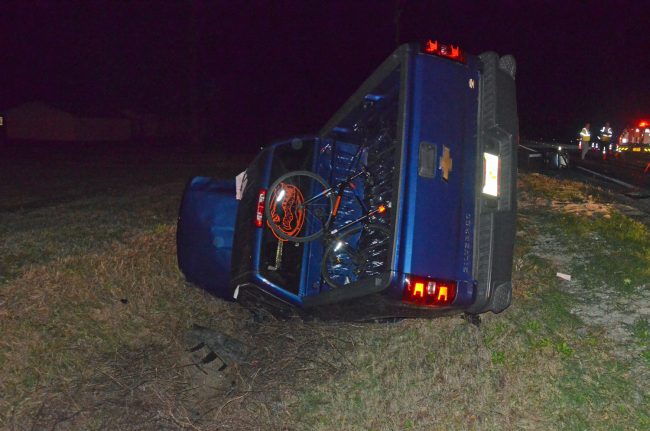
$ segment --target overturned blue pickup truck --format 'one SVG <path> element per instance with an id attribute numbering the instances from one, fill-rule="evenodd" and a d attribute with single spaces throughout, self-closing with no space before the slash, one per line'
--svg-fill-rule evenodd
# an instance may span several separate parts
<path id="1" fill-rule="evenodd" d="M 293 138 L 264 147 L 237 183 L 198 176 L 190 180 L 182 200 L 177 231 L 178 263 L 187 280 L 221 297 L 281 312 L 346 316 L 360 319 L 427 316 L 463 312 L 474 314 L 503 311 L 511 303 L 512 287 L 511 279 L 516 211 L 516 146 L 518 138 L 514 58 L 489 52 L 473 57 L 456 47 L 429 40 L 425 44 L 404 44 L 388 57 L 322 128 L 318 135 Z"/>

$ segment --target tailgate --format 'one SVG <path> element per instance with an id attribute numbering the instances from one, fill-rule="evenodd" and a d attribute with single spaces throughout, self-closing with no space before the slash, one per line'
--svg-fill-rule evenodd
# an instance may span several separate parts
<path id="1" fill-rule="evenodd" d="M 472 260 L 474 209 L 476 158 L 476 113 L 478 109 L 478 70 L 474 61 L 464 64 L 421 54 L 416 56 L 412 73 L 412 99 L 409 107 L 412 118 L 411 131 L 406 149 L 403 177 L 406 191 L 403 206 L 401 258 L 400 267 L 407 274 L 456 280 L 472 280 Z"/>

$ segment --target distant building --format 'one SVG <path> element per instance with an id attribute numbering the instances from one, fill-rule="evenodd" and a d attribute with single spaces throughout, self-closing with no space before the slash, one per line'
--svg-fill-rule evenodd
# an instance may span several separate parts
<path id="1" fill-rule="evenodd" d="M 9 141 L 51 141 L 68 142 L 127 141 L 132 138 L 132 129 L 131 120 L 122 116 L 86 118 L 53 107 L 41 102 L 30 102 L 9 109 L 2 113 L 2 127 L 5 138 Z"/>
<path id="2" fill-rule="evenodd" d="M 130 120 L 131 127 L 131 137 L 135 140 L 149 140 L 163 137 L 161 129 L 161 122 L 157 116 L 132 110 L 126 110 L 122 111 L 122 115 Z"/>
<path id="3" fill-rule="evenodd" d="M 112 143 L 127 142 L 131 145 L 161 146 L 168 145 L 187 145 L 191 130 L 191 118 L 186 115 L 169 115 L 165 117 L 148 113 L 125 109 L 119 112 L 100 112 L 93 115 L 81 114 L 40 102 L 28 102 L 0 112 L 0 147 L 12 147 L 29 148 L 29 143 Z M 206 126 L 208 122 L 206 116 L 199 119 L 200 134 L 206 143 L 210 138 Z"/>
<path id="4" fill-rule="evenodd" d="M 4 118 L 4 113 L 0 112 L 0 147 L 5 142 L 6 138 L 6 130 Z"/>

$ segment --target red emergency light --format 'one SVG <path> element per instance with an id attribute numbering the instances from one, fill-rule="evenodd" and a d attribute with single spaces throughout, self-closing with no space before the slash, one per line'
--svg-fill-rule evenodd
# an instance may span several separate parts
<path id="1" fill-rule="evenodd" d="M 435 307 L 451 305 L 456 297 L 457 285 L 456 281 L 436 279 L 410 275 L 406 277 L 402 300 L 404 302 L 418 305 L 431 306 Z"/>
<path id="2" fill-rule="evenodd" d="M 650 126 L 650 121 L 645 120 L 641 120 L 643 121 L 640 121 L 638 127 L 642 128 Z"/>
<path id="3" fill-rule="evenodd" d="M 263 227 L 263 218 L 265 207 L 266 189 L 260 189 L 258 196 L 258 200 L 256 210 L 255 226 L 259 228 Z"/>
<path id="4" fill-rule="evenodd" d="M 434 55 L 450 59 L 458 62 L 465 63 L 465 57 L 463 51 L 460 50 L 459 46 L 455 46 L 450 44 L 442 44 L 437 41 L 433 41 L 430 39 L 422 44 L 421 49 L 422 52 L 427 54 Z"/>

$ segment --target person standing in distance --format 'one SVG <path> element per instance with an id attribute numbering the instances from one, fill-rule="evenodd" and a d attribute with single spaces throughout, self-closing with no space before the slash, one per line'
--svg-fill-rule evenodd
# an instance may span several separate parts
<path id="1" fill-rule="evenodd" d="M 581 155 L 581 159 L 584 160 L 586 155 L 589 150 L 590 146 L 590 123 L 586 123 L 580 132 L 580 143 Z"/>
<path id="2" fill-rule="evenodd" d="M 611 152 L 613 151 L 611 139 L 613 134 L 613 132 L 609 122 L 606 122 L 604 126 L 601 128 L 599 136 L 600 146 L 599 150 L 602 152 L 603 158 L 605 158 L 608 151 Z"/>

